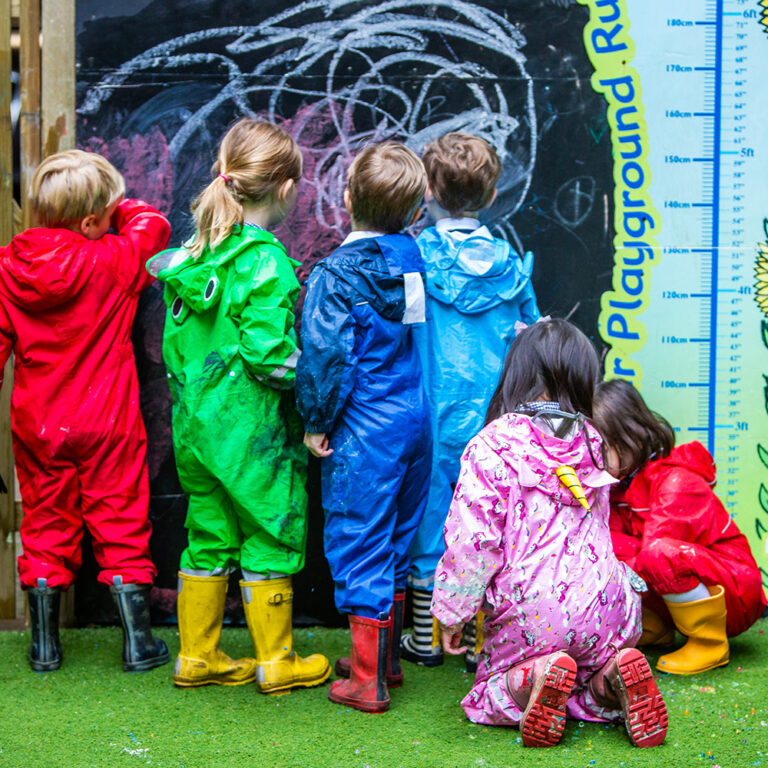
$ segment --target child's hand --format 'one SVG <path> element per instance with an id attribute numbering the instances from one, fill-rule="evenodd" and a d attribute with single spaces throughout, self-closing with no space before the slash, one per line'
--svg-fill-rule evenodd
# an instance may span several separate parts
<path id="1" fill-rule="evenodd" d="M 313 455 L 320 458 L 327 457 L 333 453 L 333 449 L 329 449 L 329 441 L 325 433 L 316 434 L 305 432 L 304 439 L 304 444 Z"/>
<path id="2" fill-rule="evenodd" d="M 463 626 L 448 628 L 441 625 L 440 630 L 441 645 L 444 652 L 450 655 L 460 655 L 467 652 L 468 648 L 466 645 L 461 646 Z"/>

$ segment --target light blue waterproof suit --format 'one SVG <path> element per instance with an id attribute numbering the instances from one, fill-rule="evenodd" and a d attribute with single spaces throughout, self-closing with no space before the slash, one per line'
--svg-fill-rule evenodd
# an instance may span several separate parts
<path id="1" fill-rule="evenodd" d="M 433 440 L 433 460 L 427 508 L 411 548 L 412 561 L 409 582 L 416 588 L 431 592 L 436 564 L 444 551 L 443 528 L 460 468 L 460 458 L 467 443 L 482 429 L 490 399 L 496 387 L 508 346 L 513 338 L 515 322 L 533 323 L 540 317 L 531 281 L 533 255 L 528 251 L 522 259 L 506 241 L 496 238 L 475 219 L 443 219 L 421 233 L 417 242 L 425 262 L 427 281 L 426 325 L 416 331 L 416 340 L 423 364 Z"/>
<path id="2" fill-rule="evenodd" d="M 322 496 L 325 513 L 324 548 L 335 584 L 336 606 L 341 612 L 375 619 L 390 612 L 395 589 L 405 587 L 410 564 L 408 552 L 425 507 L 431 466 L 431 437 L 420 363 L 413 339 L 412 326 L 424 320 L 424 265 L 414 239 L 405 235 L 380 235 L 345 243 L 315 267 L 309 278 L 302 319 L 303 352 L 297 366 L 296 394 L 299 410 L 308 433 L 327 433 L 333 453 L 322 460 Z"/>

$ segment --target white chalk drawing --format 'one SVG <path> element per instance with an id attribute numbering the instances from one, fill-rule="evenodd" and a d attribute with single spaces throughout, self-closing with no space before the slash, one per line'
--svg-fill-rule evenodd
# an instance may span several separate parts
<path id="1" fill-rule="evenodd" d="M 120 88 L 152 73 L 215 65 L 225 76 L 218 92 L 187 115 L 167 138 L 173 159 L 183 153 L 198 132 L 207 131 L 210 119 L 224 105 L 234 103 L 238 112 L 278 122 L 289 119 L 291 132 L 310 161 L 307 181 L 316 199 L 315 215 L 321 227 L 342 233 L 341 197 L 345 172 L 355 152 L 368 142 L 397 138 L 419 153 L 429 141 L 450 130 L 463 130 L 486 138 L 500 154 L 505 171 L 499 184 L 499 196 L 489 221 L 499 233 L 521 246 L 510 221 L 529 191 L 536 157 L 537 133 L 533 81 L 526 70 L 525 39 L 513 22 L 486 8 L 458 0 L 364 2 L 345 0 L 307 0 L 256 25 L 207 29 L 168 40 L 131 59 L 84 92 L 78 111 L 82 118 L 97 114 Z M 335 135 L 333 140 L 317 141 L 319 124 L 325 125 L 324 136 Z M 295 113 L 284 114 L 288 103 Z"/>

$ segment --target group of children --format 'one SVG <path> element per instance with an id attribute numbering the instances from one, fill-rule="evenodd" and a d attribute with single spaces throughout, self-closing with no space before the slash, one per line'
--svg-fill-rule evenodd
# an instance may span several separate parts
<path id="1" fill-rule="evenodd" d="M 166 663 L 169 651 L 149 630 L 148 593 L 155 571 L 148 552 L 146 447 L 130 333 L 139 293 L 155 277 L 163 282 L 167 307 L 163 351 L 173 403 L 173 440 L 179 479 L 189 498 L 187 547 L 181 556 L 178 597 L 180 648 L 172 678 L 178 687 L 256 683 L 264 694 L 325 683 L 332 671 L 325 655 L 298 656 L 292 648 L 292 575 L 303 567 L 306 532 L 306 449 L 321 459 L 325 546 L 339 610 L 349 615 L 351 653 L 337 662 L 329 699 L 371 713 L 389 709 L 389 689 L 403 684 L 402 658 L 432 667 L 444 654 L 478 653 L 475 683 L 461 705 L 472 722 L 519 727 L 526 746 L 556 745 L 568 716 L 595 721 L 624 720 L 632 744 L 651 747 L 664 741 L 668 717 L 648 663 L 636 644 L 672 644 L 675 626 L 689 639 L 681 649 L 660 658 L 661 670 L 686 675 L 728 663 L 728 637 L 750 627 L 765 606 L 759 571 L 744 538 L 713 492 L 713 460 L 697 442 L 674 448 L 674 434 L 626 381 L 603 382 L 592 342 L 566 320 L 540 319 L 531 282 L 533 255 L 520 256 L 479 222 L 476 214 L 493 202 L 502 167 L 492 146 L 477 137 L 451 132 L 426 147 L 423 160 L 396 141 L 368 146 L 353 159 L 344 196 L 352 232 L 309 276 L 299 342 L 293 329 L 299 286 L 285 248 L 270 231 L 292 209 L 302 171 L 302 155 L 292 138 L 277 126 L 244 117 L 222 139 L 211 182 L 192 205 L 197 232 L 180 248 L 164 251 L 170 233 L 164 217 L 143 202 L 124 200 L 122 177 L 98 155 L 72 151 L 43 161 L 29 191 L 41 225 L 16 237 L 0 254 L 0 364 L 14 351 L 13 438 L 24 511 L 20 576 L 29 598 L 32 639 L 28 661 L 37 672 L 57 669 L 63 658 L 58 636 L 58 600 L 77 572 L 83 523 L 91 530 L 100 576 L 115 595 L 124 631 L 123 668 L 136 672 Z M 237 567 L 254 658 L 232 659 L 219 648 L 228 577 Z M 415 239 L 403 232 L 419 218 L 423 200 L 436 222 Z M 413 592 L 414 633 L 402 637 L 406 586 Z"/>

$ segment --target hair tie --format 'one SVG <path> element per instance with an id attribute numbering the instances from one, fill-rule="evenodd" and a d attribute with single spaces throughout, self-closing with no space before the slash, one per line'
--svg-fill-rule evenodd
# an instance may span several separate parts
<path id="1" fill-rule="evenodd" d="M 228 176 L 224 175 L 226 174 L 219 173 L 218 176 L 219 177 L 225 180 L 225 184 L 229 184 L 230 181 Z"/>
<path id="2" fill-rule="evenodd" d="M 530 326 L 521 320 L 516 320 L 514 326 L 515 337 L 519 336 L 522 331 L 526 330 Z M 535 323 L 546 322 L 551 321 L 551 316 L 547 315 L 548 316 L 543 316 L 537 319 Z"/>

